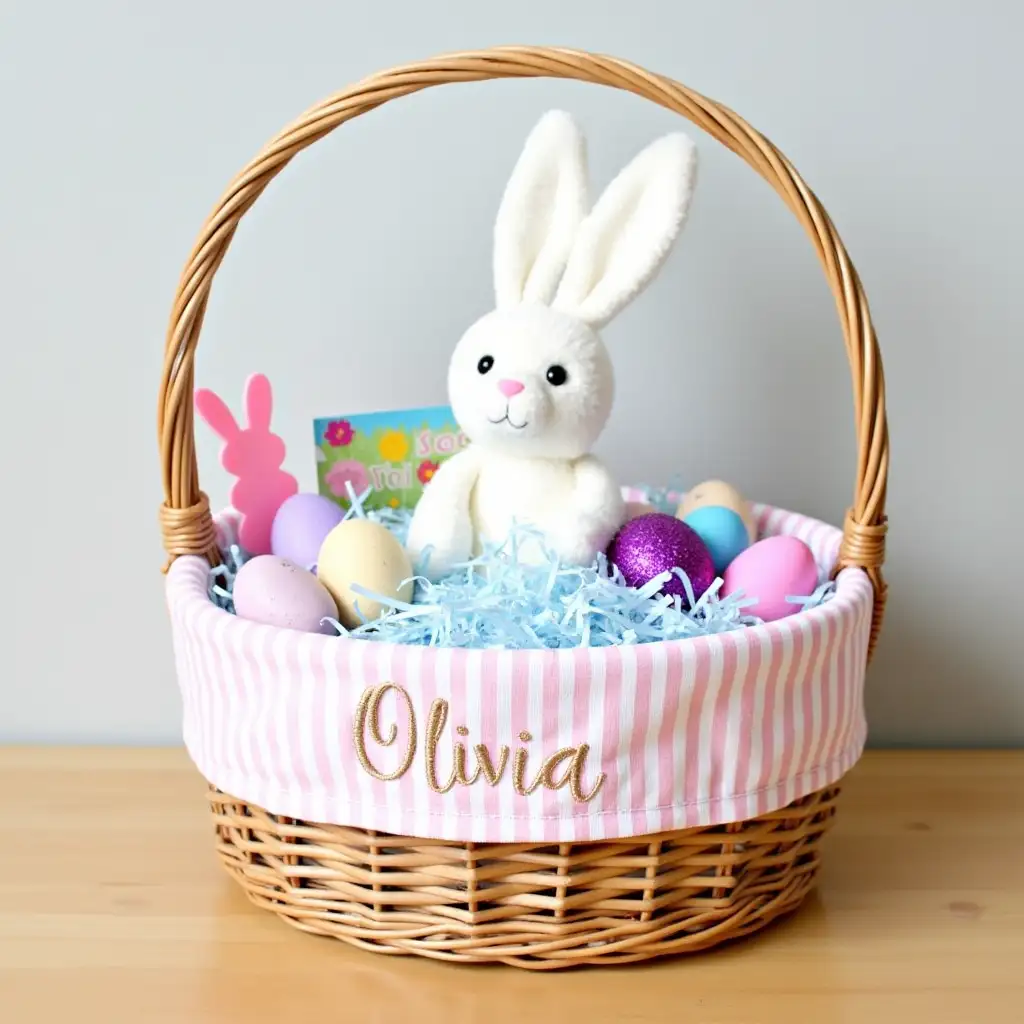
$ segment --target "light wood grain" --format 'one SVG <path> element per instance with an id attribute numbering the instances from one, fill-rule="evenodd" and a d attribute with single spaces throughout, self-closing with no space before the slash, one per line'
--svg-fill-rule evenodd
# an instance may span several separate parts
<path id="1" fill-rule="evenodd" d="M 827 840 L 822 890 L 795 917 L 742 944 L 684 960 L 538 976 L 506 968 L 462 967 L 369 954 L 295 932 L 270 915 L 252 908 L 214 861 L 203 783 L 180 750 L 0 749 L 0 1020 L 5 1024 L 60 1022 L 233 1024 L 324 1022 L 539 1022 L 567 1020 L 731 1024 L 901 1022 L 1010 1024 L 1024 1018 L 1024 753 L 869 753 L 848 779 L 836 827 Z"/>

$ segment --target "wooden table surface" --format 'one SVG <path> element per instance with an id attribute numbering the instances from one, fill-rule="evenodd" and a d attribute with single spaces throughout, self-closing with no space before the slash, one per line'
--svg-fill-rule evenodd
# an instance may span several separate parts
<path id="1" fill-rule="evenodd" d="M 672 1022 L 676 1024 L 829 1024 L 898 1022 L 996 1024 L 1024 1021 L 1024 753 L 869 753 L 848 778 L 836 826 L 827 841 L 822 888 L 798 914 L 752 939 L 709 954 L 645 965 L 537 974 L 501 967 L 465 967 L 368 953 L 297 932 L 251 905 L 215 862 L 202 782 L 181 750 L 0 748 L 0 1023 L 9 1024 L 60 1022 L 232 1024 L 358 1022 L 529 1024 L 568 1021 Z"/>

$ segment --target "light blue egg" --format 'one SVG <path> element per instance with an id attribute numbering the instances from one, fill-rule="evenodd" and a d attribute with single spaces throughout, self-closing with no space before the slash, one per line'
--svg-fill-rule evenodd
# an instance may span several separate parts
<path id="1" fill-rule="evenodd" d="M 733 560 L 749 546 L 749 536 L 746 527 L 740 515 L 731 509 L 719 506 L 702 506 L 690 512 L 683 520 L 688 525 L 702 538 L 712 557 L 716 573 L 720 575 Z"/>

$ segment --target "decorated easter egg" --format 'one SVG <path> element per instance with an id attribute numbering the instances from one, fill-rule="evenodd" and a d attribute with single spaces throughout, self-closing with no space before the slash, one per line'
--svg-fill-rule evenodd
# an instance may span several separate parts
<path id="1" fill-rule="evenodd" d="M 283 558 L 268 554 L 254 557 L 243 564 L 236 575 L 232 591 L 235 613 L 238 617 L 273 626 L 307 632 L 321 632 L 331 634 L 335 632 L 331 624 L 321 625 L 321 620 L 327 617 L 337 617 L 337 608 L 329 592 L 311 572 Z"/>
<path id="2" fill-rule="evenodd" d="M 385 527 L 368 519 L 354 518 L 340 523 L 332 529 L 323 542 L 317 557 L 317 576 L 330 592 L 338 606 L 339 620 L 349 629 L 380 616 L 387 606 L 351 589 L 356 585 L 381 596 L 404 601 L 411 601 L 413 586 L 410 578 L 413 574 L 409 557 L 395 535 Z"/>
<path id="3" fill-rule="evenodd" d="M 757 536 L 756 524 L 749 504 L 735 487 L 721 480 L 710 480 L 696 485 L 685 495 L 676 512 L 677 517 L 685 520 L 691 512 L 700 507 L 713 506 L 728 508 L 737 513 L 743 521 L 747 529 L 749 540 L 752 544 Z"/>
<path id="4" fill-rule="evenodd" d="M 671 515 L 656 512 L 640 516 L 627 522 L 614 537 L 607 552 L 609 561 L 619 569 L 628 585 L 635 587 L 641 587 L 663 572 L 678 568 L 682 570 L 690 581 L 695 598 L 699 599 L 716 578 L 712 557 L 704 543 L 693 528 Z M 661 587 L 662 593 L 681 596 L 684 605 L 688 604 L 687 592 L 682 580 L 675 575 Z"/>
<path id="5" fill-rule="evenodd" d="M 813 554 L 807 544 L 795 537 L 782 535 L 766 538 L 752 545 L 736 557 L 726 569 L 723 578 L 722 595 L 727 596 L 742 590 L 744 597 L 757 598 L 757 603 L 744 610 L 765 621 L 774 621 L 800 610 L 802 606 L 786 600 L 792 596 L 810 596 L 815 590 L 819 581 L 819 572 Z"/>
<path id="6" fill-rule="evenodd" d="M 747 527 L 738 513 L 729 507 L 707 505 L 699 507 L 688 513 L 682 521 L 694 529 L 704 542 L 712 557 L 716 573 L 721 574 L 734 559 L 749 546 L 750 541 Z"/>
<path id="7" fill-rule="evenodd" d="M 344 511 L 338 503 L 319 494 L 301 492 L 291 496 L 283 502 L 274 517 L 271 530 L 271 550 L 273 554 L 286 559 L 306 569 L 313 569 L 321 546 L 328 533 L 343 519 Z"/>
<path id="8" fill-rule="evenodd" d="M 650 504 L 640 501 L 630 501 L 626 503 L 626 521 L 657 511 Z"/>

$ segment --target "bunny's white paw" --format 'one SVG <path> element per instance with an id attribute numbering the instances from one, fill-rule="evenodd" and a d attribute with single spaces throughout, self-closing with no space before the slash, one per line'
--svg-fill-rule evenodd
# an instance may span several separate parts
<path id="1" fill-rule="evenodd" d="M 468 517 L 457 516 L 439 524 L 423 540 L 413 539 L 407 545 L 407 551 L 415 570 L 432 580 L 437 580 L 450 573 L 471 557 L 473 542 L 473 529 Z"/>
<path id="2" fill-rule="evenodd" d="M 600 548 L 589 535 L 578 530 L 564 530 L 560 535 L 555 535 L 547 538 L 549 546 L 562 565 L 588 567 L 592 565 Z"/>
<path id="3" fill-rule="evenodd" d="M 474 543 L 474 529 L 469 509 L 469 499 L 477 474 L 476 454 L 471 447 L 452 457 L 442 465 L 424 490 L 414 512 L 405 547 L 415 569 L 433 580 L 440 578 L 471 557 Z"/>

